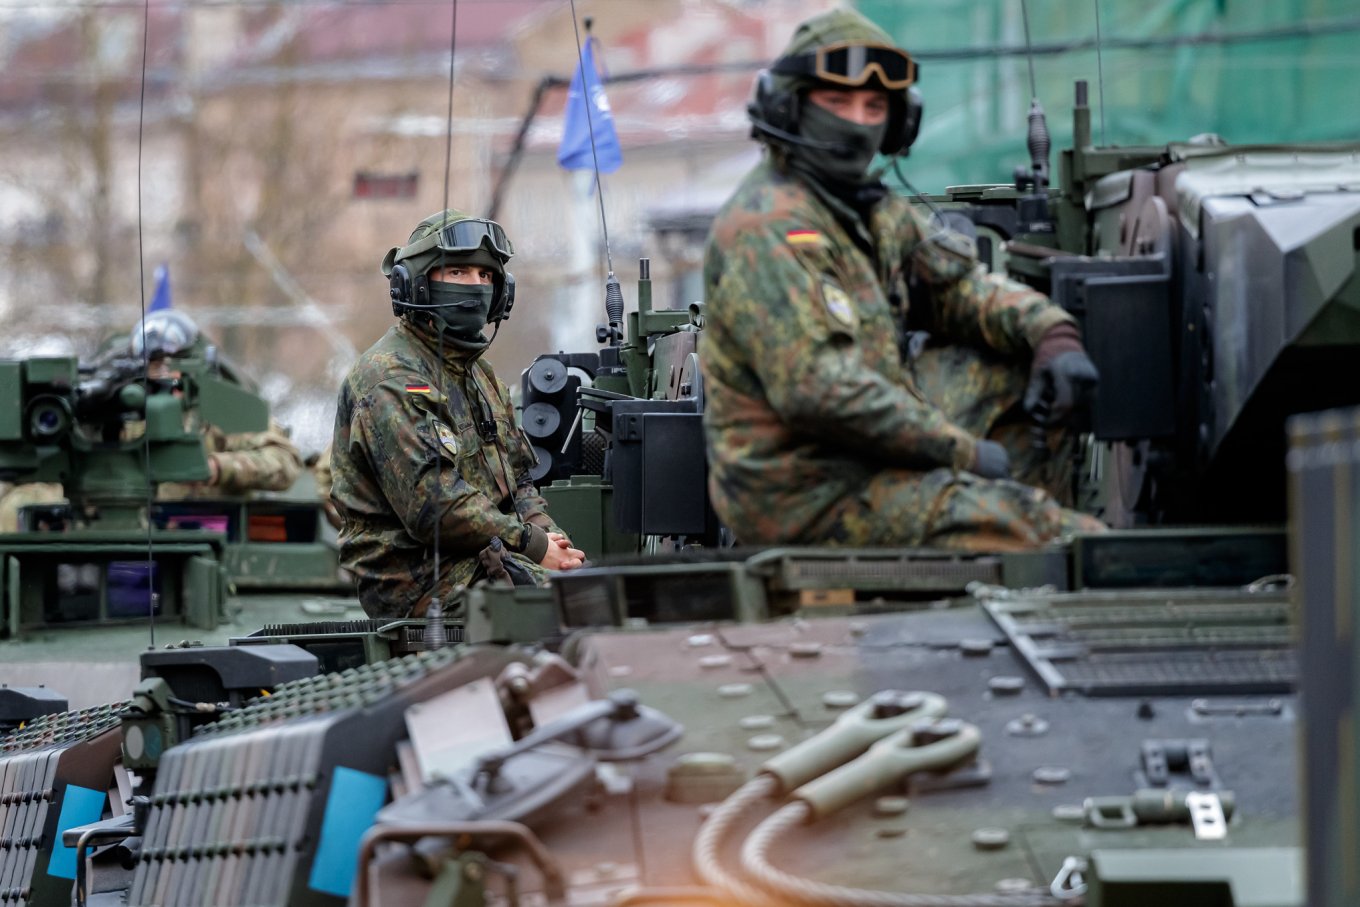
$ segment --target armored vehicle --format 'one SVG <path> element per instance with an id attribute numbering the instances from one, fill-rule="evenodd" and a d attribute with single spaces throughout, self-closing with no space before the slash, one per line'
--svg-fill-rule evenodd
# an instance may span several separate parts
<path id="1" fill-rule="evenodd" d="M 976 230 L 982 258 L 1043 287 L 1078 316 L 1102 375 L 1081 492 L 1122 529 L 1019 555 L 883 549 L 740 549 L 706 506 L 700 433 L 703 310 L 654 311 L 644 264 L 633 315 L 612 291 L 601 351 L 540 357 L 524 374 L 524 428 L 541 446 L 540 480 L 571 537 L 614 559 L 554 578 L 549 588 L 474 586 L 452 618 L 399 626 L 364 621 L 275 624 L 221 646 L 146 652 L 131 700 L 67 713 L 39 693 L 13 692 L 4 718 L 18 727 L 0 742 L 1 898 L 16 903 L 319 905 L 401 903 L 1032 905 L 1340 905 L 1360 902 L 1353 850 L 1357 817 L 1353 562 L 1357 415 L 1299 413 L 1360 402 L 1341 370 L 1357 344 L 1360 147 L 1091 148 L 1083 87 L 1078 88 L 1076 147 L 1062 154 L 1057 190 L 1045 187 L 1040 159 L 1020 185 L 955 188 L 935 203 Z"/>
<path id="2" fill-rule="evenodd" d="M 307 475 L 293 492 L 265 498 L 183 496 L 156 500 L 152 490 L 163 483 L 193 483 L 209 477 L 200 425 L 210 424 L 227 433 L 264 431 L 269 425 L 268 405 L 212 345 L 199 344 L 193 354 L 176 358 L 177 377 L 148 380 L 144 361 L 116 348 L 86 364 L 72 358 L 33 358 L 0 363 L 0 481 L 16 483 L 15 497 L 36 502 L 16 509 L 22 531 L 0 534 L 0 682 L 15 686 L 49 685 L 79 708 L 99 704 L 137 681 L 136 657 L 143 648 L 185 639 L 221 643 L 247 628 L 357 610 L 349 585 L 339 578 L 332 535 Z"/>

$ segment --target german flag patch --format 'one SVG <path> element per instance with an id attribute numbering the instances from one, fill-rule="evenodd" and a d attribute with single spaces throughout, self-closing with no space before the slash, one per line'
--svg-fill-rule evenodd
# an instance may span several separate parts
<path id="1" fill-rule="evenodd" d="M 433 390 L 428 383 L 408 383 L 405 387 L 406 392 L 410 394 L 417 394 L 429 396 L 433 395 Z"/>
<path id="2" fill-rule="evenodd" d="M 820 245 L 823 241 L 823 235 L 820 231 L 808 229 L 794 229 L 786 232 L 786 241 L 792 245 Z"/>

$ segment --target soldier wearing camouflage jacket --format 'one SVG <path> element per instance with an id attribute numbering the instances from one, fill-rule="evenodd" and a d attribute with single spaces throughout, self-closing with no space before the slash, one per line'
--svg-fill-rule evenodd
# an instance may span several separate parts
<path id="1" fill-rule="evenodd" d="M 1035 454 L 1031 419 L 1019 403 L 1028 390 L 1054 390 L 1053 361 L 1060 361 L 1056 399 L 1066 415 L 1095 382 L 1072 318 L 1034 290 L 981 270 L 967 241 L 931 222 L 913 206 L 864 176 L 875 151 L 896 152 L 915 137 L 906 89 L 915 68 L 881 31 L 855 12 L 841 10 L 816 17 L 800 26 L 789 48 L 757 87 L 751 118 L 770 150 L 716 217 L 705 257 L 706 321 L 701 357 L 706 393 L 705 423 L 715 509 L 745 542 L 931 545 L 993 550 L 1029 547 L 1071 530 L 1100 531 L 1100 522 L 1062 507 L 1046 490 L 1006 478 L 1013 474 L 1035 481 L 1071 435 L 1050 433 L 1051 450 Z M 857 43 L 871 50 L 849 62 L 817 52 Z M 914 329 L 928 329 L 932 341 L 911 357 L 904 339 Z"/>
<path id="2" fill-rule="evenodd" d="M 373 616 L 413 616 L 423 614 L 436 590 L 444 601 L 453 590 L 487 574 L 479 555 L 498 537 L 512 578 L 540 583 L 549 569 L 571 569 L 583 559 L 551 519 L 529 475 L 535 455 L 516 423 L 511 397 L 482 356 L 489 343 L 480 328 L 503 314 L 504 259 L 490 246 L 473 250 L 442 249 L 426 241 L 449 223 L 487 224 L 452 211 L 423 220 L 405 247 L 394 248 L 383 265 L 397 289 L 400 278 L 414 281 L 404 300 L 429 299 L 401 309 L 401 321 L 355 362 L 340 391 L 331 457 L 331 499 L 341 516 L 341 562 L 354 575 L 363 608 Z M 485 293 L 446 287 L 445 268 L 480 272 L 486 279 Z"/>

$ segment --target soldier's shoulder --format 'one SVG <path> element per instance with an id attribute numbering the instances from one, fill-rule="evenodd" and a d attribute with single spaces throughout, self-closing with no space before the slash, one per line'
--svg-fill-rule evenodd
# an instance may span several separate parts
<path id="1" fill-rule="evenodd" d="M 429 365 L 419 353 L 414 344 L 394 327 L 371 347 L 359 356 L 351 367 L 345 382 L 350 392 L 359 397 L 367 396 L 380 386 L 387 383 L 402 384 L 431 380 L 435 377 Z"/>
<path id="2" fill-rule="evenodd" d="M 890 191 L 880 204 L 879 210 L 897 222 L 901 227 L 922 234 L 929 224 L 931 217 L 930 211 L 923 205 L 895 192 Z"/>
<path id="3" fill-rule="evenodd" d="M 715 217 L 712 233 L 713 243 L 720 248 L 729 248 L 737 244 L 782 242 L 788 231 L 808 227 L 820 219 L 821 213 L 814 197 L 800 182 L 781 173 L 766 162 L 748 174 L 736 191 Z"/>

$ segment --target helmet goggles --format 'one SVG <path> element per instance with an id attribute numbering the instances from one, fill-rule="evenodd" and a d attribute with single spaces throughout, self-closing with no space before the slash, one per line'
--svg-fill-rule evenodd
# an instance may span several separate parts
<path id="1" fill-rule="evenodd" d="M 903 90 L 914 84 L 917 78 L 917 64 L 904 50 L 893 46 L 846 42 L 840 42 L 818 48 L 812 53 L 781 57 L 771 68 L 773 72 L 784 75 L 809 77 L 828 83 L 849 88 L 864 87 L 874 76 L 887 90 Z"/>
<path id="2" fill-rule="evenodd" d="M 397 254 L 397 259 L 405 259 L 433 249 L 451 253 L 467 253 L 486 247 L 502 261 L 508 260 L 514 253 L 513 246 L 500 225 L 490 220 L 475 218 L 456 221 L 445 225 L 434 233 L 400 250 Z"/>

